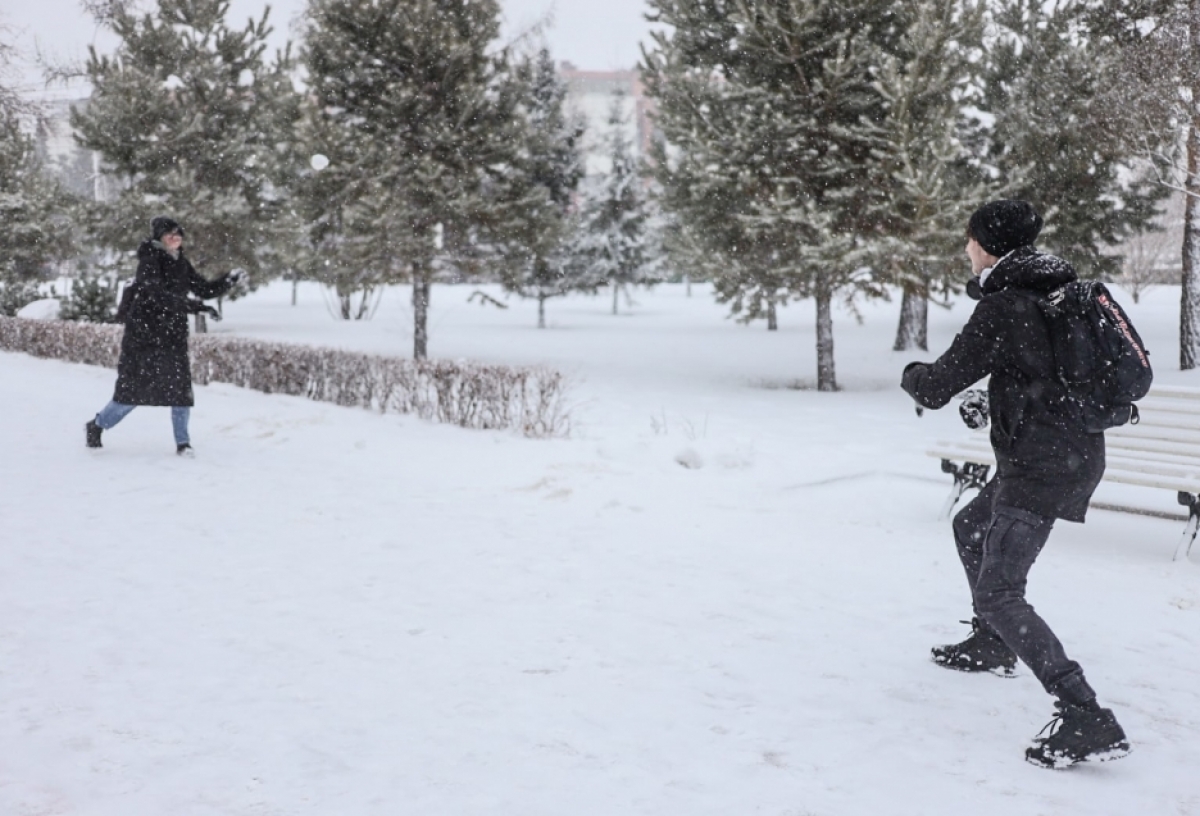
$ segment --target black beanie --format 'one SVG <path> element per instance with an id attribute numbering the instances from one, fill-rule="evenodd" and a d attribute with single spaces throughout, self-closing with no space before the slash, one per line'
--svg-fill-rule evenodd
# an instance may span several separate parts
<path id="1" fill-rule="evenodd" d="M 1020 247 L 1032 245 L 1038 236 L 1043 225 L 1043 219 L 1028 202 L 1020 200 L 996 200 L 983 205 L 974 212 L 970 218 L 968 228 L 969 236 L 974 238 L 991 256 L 1000 257 Z"/>
<path id="2" fill-rule="evenodd" d="M 164 216 L 160 216 L 153 219 L 151 223 L 151 234 L 152 240 L 160 240 L 166 234 L 177 231 L 182 238 L 184 231 L 177 221 L 169 217 Z"/>

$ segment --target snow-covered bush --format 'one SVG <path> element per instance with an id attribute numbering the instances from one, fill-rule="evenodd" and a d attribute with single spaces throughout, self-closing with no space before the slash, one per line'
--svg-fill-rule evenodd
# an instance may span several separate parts
<path id="1" fill-rule="evenodd" d="M 561 373 L 548 368 L 487 365 L 465 361 L 415 360 L 248 339 L 206 335 L 191 337 L 193 380 L 199 384 L 222 382 L 267 393 L 282 393 L 340 405 L 414 414 L 425 419 L 477 429 L 516 429 L 530 437 L 564 436 L 569 432 L 569 416 L 565 402 L 566 380 Z M 67 322 L 46 322 L 0 317 L 0 350 L 22 352 L 36 356 L 115 368 L 119 356 L 122 328 L 118 326 Z"/>

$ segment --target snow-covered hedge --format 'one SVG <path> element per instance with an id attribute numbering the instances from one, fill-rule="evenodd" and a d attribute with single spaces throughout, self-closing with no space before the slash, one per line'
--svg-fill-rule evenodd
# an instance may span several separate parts
<path id="1" fill-rule="evenodd" d="M 343 405 L 414 414 L 427 419 L 478 429 L 517 429 L 531 437 L 564 436 L 570 428 L 565 402 L 566 379 L 559 371 L 539 367 L 513 367 L 441 360 L 418 361 L 321 348 L 212 335 L 191 336 L 193 380 L 199 384 L 221 382 L 265 392 L 293 395 Z M 115 368 L 119 354 L 122 326 L 56 321 L 38 321 L 0 316 L 0 350 L 28 353 L 35 356 Z"/>

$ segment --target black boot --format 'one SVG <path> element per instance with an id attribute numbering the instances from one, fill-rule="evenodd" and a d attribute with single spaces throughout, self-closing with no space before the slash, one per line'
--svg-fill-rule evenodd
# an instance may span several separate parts
<path id="1" fill-rule="evenodd" d="M 1034 744 L 1026 750 L 1026 758 L 1030 763 L 1053 769 L 1061 769 L 1083 761 L 1106 761 L 1126 756 L 1131 750 L 1124 732 L 1110 709 L 1101 708 L 1095 701 L 1085 705 L 1076 705 L 1059 700 L 1054 703 L 1059 712 L 1034 740 Z M 1050 730 L 1048 737 L 1040 736 Z"/>
<path id="2" fill-rule="evenodd" d="M 177 444 L 177 455 L 186 458 L 195 458 L 195 454 L 194 451 L 189 443 L 184 443 L 180 444 Z"/>
<path id="3" fill-rule="evenodd" d="M 947 668 L 968 672 L 988 672 L 1004 677 L 1014 677 L 1017 660 L 1016 656 L 996 634 L 985 628 L 977 618 L 968 623 L 973 627 L 972 635 L 960 643 L 932 648 L 932 659 L 936 663 Z"/>
<path id="4" fill-rule="evenodd" d="M 86 432 L 86 445 L 90 448 L 102 448 L 101 440 L 102 430 L 93 419 L 87 422 L 85 426 Z"/>

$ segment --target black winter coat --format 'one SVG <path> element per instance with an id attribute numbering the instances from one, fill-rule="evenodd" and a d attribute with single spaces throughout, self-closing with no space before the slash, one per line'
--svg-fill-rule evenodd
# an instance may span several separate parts
<path id="1" fill-rule="evenodd" d="M 144 241 L 138 249 L 138 264 L 132 300 L 129 304 L 118 367 L 118 376 L 113 400 L 128 405 L 192 406 L 194 402 L 188 347 L 188 315 L 199 310 L 203 303 L 188 299 L 189 292 L 203 298 L 219 297 L 233 287 L 227 276 L 216 281 L 209 281 L 198 274 L 182 252 L 174 259 L 158 241 Z"/>
<path id="2" fill-rule="evenodd" d="M 1074 269 L 1063 259 L 1025 247 L 1008 254 L 995 265 L 982 284 L 982 296 L 968 322 L 947 351 L 933 364 L 915 363 L 906 368 L 901 386 L 924 407 L 941 408 L 956 394 L 990 374 L 988 389 L 992 444 L 997 460 L 997 504 L 1020 508 L 1044 516 L 1082 522 L 1091 497 L 1105 470 L 1105 445 L 1103 433 L 1088 433 L 1080 416 L 1056 378 L 1048 324 L 1030 294 L 1042 296 L 1077 278 Z"/>

